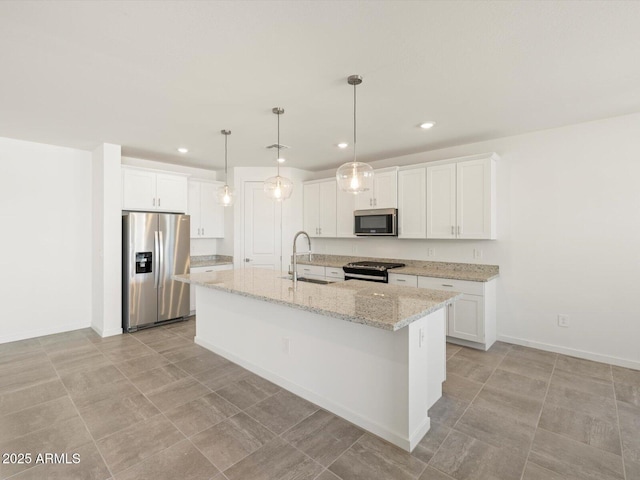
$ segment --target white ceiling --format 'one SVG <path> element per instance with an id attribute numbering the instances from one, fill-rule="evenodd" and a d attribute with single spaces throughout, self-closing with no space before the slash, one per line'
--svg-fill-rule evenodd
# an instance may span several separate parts
<path id="1" fill-rule="evenodd" d="M 224 138 L 218 131 L 230 128 L 229 157 L 230 165 L 257 166 L 275 165 L 275 153 L 264 148 L 276 142 L 276 117 L 270 111 L 276 105 L 287 110 L 281 121 L 281 142 L 293 147 L 284 153 L 288 166 L 321 171 L 349 160 L 352 153 L 335 148 L 338 142 L 352 139 L 352 88 L 346 82 L 347 75 L 359 73 L 365 80 L 358 90 L 358 158 L 368 161 L 640 111 L 640 2 L 614 1 L 366 1 L 26 2 L 1 1 L 0 6 L 0 136 L 88 149 L 104 142 L 122 145 L 124 155 L 216 169 L 223 166 Z M 434 119 L 438 125 L 430 131 L 420 130 L 417 124 Z M 178 145 L 191 149 L 186 156 L 176 152 Z"/>

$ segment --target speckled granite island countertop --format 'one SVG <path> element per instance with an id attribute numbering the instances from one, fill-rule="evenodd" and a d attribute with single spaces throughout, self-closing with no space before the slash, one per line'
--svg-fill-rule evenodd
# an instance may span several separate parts
<path id="1" fill-rule="evenodd" d="M 446 262 L 424 261 L 403 259 L 381 258 L 317 254 L 313 254 L 310 262 L 307 255 L 298 255 L 298 264 L 318 265 L 335 268 L 341 268 L 348 263 L 367 260 L 383 262 L 404 263 L 405 267 L 389 270 L 389 273 L 412 275 L 481 282 L 487 282 L 499 276 L 499 266 L 493 265 Z"/>
<path id="2" fill-rule="evenodd" d="M 215 289 L 262 300 L 332 317 L 391 331 L 399 330 L 416 320 L 444 307 L 461 296 L 461 293 L 407 287 L 353 280 L 323 285 L 308 283 L 299 281 L 295 290 L 291 281 L 284 272 L 254 268 L 224 271 L 175 275 L 173 279 L 194 285 Z"/>
<path id="3" fill-rule="evenodd" d="M 202 267 L 224 265 L 233 264 L 233 257 L 224 255 L 201 255 L 197 256 L 190 256 L 190 263 L 191 267 Z"/>

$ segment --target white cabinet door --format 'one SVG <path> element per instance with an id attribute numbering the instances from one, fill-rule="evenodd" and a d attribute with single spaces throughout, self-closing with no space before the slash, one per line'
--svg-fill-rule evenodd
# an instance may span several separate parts
<path id="1" fill-rule="evenodd" d="M 196 238 L 200 237 L 200 202 L 201 182 L 189 180 L 188 183 L 188 207 L 187 212 L 190 216 L 190 238 Z"/>
<path id="2" fill-rule="evenodd" d="M 372 189 L 368 191 L 356 194 L 350 194 L 355 196 L 355 210 L 364 210 L 373 209 L 374 189 L 376 187 L 372 187 Z"/>
<path id="3" fill-rule="evenodd" d="M 401 170 L 398 174 L 398 228 L 399 238 L 426 238 L 426 169 L 422 167 L 417 169 Z"/>
<path id="4" fill-rule="evenodd" d="M 187 178 L 183 176 L 160 173 L 156 174 L 156 184 L 157 210 L 169 212 L 186 212 L 188 205 L 188 191 Z"/>
<path id="5" fill-rule="evenodd" d="M 484 343 L 485 339 L 484 330 L 484 309 L 483 296 L 462 294 L 462 297 L 455 302 L 449 307 L 448 318 L 448 335 L 457 338 L 480 343 Z"/>
<path id="6" fill-rule="evenodd" d="M 492 159 L 473 160 L 457 163 L 457 238 L 472 239 L 488 239 L 493 238 L 492 233 Z"/>
<path id="7" fill-rule="evenodd" d="M 156 177 L 155 173 L 147 171 L 134 169 L 123 168 L 122 169 L 122 210 L 141 210 L 148 211 L 156 209 Z"/>
<path id="8" fill-rule="evenodd" d="M 456 163 L 435 166 L 426 168 L 427 184 L 426 183 L 427 199 L 427 220 L 426 237 L 432 239 L 445 239 L 456 238 Z"/>
<path id="9" fill-rule="evenodd" d="M 218 204 L 216 196 L 217 189 L 224 185 L 220 182 L 200 182 L 200 238 L 224 238 L 224 207 Z"/>
<path id="10" fill-rule="evenodd" d="M 319 188 L 318 204 L 319 214 L 319 236 L 324 237 L 336 237 L 336 211 L 337 205 L 336 201 L 337 195 L 337 184 L 336 180 L 330 180 L 318 184 Z"/>
<path id="11" fill-rule="evenodd" d="M 354 238 L 354 215 L 356 195 L 337 188 L 336 203 L 336 236 L 341 237 Z"/>
<path id="12" fill-rule="evenodd" d="M 398 208 L 397 187 L 397 170 L 395 169 L 391 171 L 377 172 L 374 175 L 374 195 L 373 208 Z"/>
<path id="13" fill-rule="evenodd" d="M 311 237 L 315 237 L 319 236 L 319 183 L 314 183 L 312 184 L 304 184 L 303 189 L 303 202 L 304 206 L 303 211 L 303 230 L 307 232 Z"/>

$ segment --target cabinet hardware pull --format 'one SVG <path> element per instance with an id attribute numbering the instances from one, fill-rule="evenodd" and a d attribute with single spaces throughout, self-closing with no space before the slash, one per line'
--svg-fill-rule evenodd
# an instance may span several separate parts
<path id="1" fill-rule="evenodd" d="M 461 227 L 459 226 L 458 225 L 457 230 L 458 235 L 460 235 L 461 231 L 460 233 Z"/>
<path id="2" fill-rule="evenodd" d="M 377 206 L 377 198 L 374 198 L 373 201 L 373 205 L 376 206 Z"/>
<path id="3" fill-rule="evenodd" d="M 203 226 L 202 231 L 202 235 L 206 234 L 205 233 L 205 230 Z"/>
<path id="4" fill-rule="evenodd" d="M 319 229 L 319 233 L 321 236 L 321 226 Z"/>
<path id="5" fill-rule="evenodd" d="M 371 197 L 369 202 L 370 204 L 370 206 L 373 206 L 373 200 Z"/>
<path id="6" fill-rule="evenodd" d="M 399 282 L 406 282 L 406 280 L 404 279 L 395 279 Z"/>
<path id="7" fill-rule="evenodd" d="M 455 232 L 454 231 L 454 226 L 451 226 L 451 233 L 453 236 Z"/>
<path id="8" fill-rule="evenodd" d="M 453 287 L 453 285 L 447 284 L 442 284 L 442 286 L 449 287 Z"/>
<path id="9" fill-rule="evenodd" d="M 155 198 L 153 198 L 152 202 L 152 206 L 155 206 Z"/>
<path id="10" fill-rule="evenodd" d="M 197 230 L 197 234 L 199 237 L 200 233 L 200 228 L 198 228 Z"/>
<path id="11" fill-rule="evenodd" d="M 160 208 L 161 204 L 161 198 L 158 198 L 158 205 Z"/>

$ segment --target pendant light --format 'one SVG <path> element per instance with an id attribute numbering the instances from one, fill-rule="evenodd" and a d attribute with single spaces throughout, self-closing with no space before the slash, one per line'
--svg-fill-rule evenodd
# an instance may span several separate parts
<path id="1" fill-rule="evenodd" d="M 354 111 L 353 122 L 354 126 L 353 145 L 353 161 L 341 165 L 336 172 L 336 176 L 338 187 L 342 190 L 350 193 L 357 194 L 368 191 L 372 188 L 373 178 L 374 173 L 372 167 L 368 164 L 357 161 L 356 146 L 356 86 L 362 84 L 362 77 L 358 75 L 350 75 L 347 80 L 349 85 L 353 85 L 353 99 Z"/>
<path id="2" fill-rule="evenodd" d="M 293 189 L 293 183 L 290 179 L 280 176 L 280 126 L 280 115 L 284 114 L 284 109 L 279 107 L 273 107 L 272 112 L 278 116 L 277 159 L 277 176 L 268 178 L 264 183 L 264 191 L 269 198 L 276 201 L 282 201 L 287 199 L 291 196 Z"/>
<path id="3" fill-rule="evenodd" d="M 234 199 L 234 193 L 232 188 L 228 184 L 227 175 L 228 175 L 227 152 L 227 143 L 228 137 L 232 132 L 229 130 L 221 130 L 221 134 L 225 135 L 225 182 L 224 186 L 218 188 L 217 193 L 217 200 L 219 204 L 225 207 L 232 206 Z"/>

